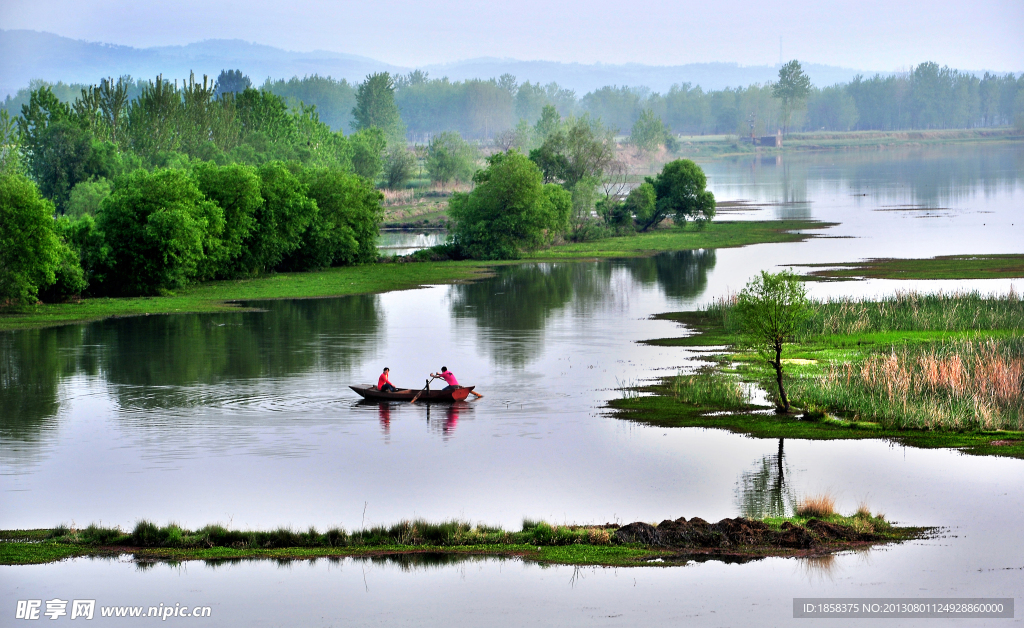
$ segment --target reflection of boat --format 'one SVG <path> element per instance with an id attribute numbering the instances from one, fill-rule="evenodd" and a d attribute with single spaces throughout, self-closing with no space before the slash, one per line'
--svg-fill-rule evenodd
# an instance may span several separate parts
<path id="1" fill-rule="evenodd" d="M 419 394 L 418 401 L 429 402 L 449 402 L 465 400 L 475 386 L 461 387 L 452 390 L 422 390 L 400 389 L 394 392 L 383 392 L 371 385 L 364 385 L 360 386 L 350 386 L 350 388 L 365 399 L 401 401 L 410 401 Z"/>

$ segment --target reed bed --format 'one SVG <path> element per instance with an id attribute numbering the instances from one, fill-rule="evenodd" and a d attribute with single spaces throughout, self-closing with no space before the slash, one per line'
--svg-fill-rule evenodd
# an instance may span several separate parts
<path id="1" fill-rule="evenodd" d="M 921 345 L 910 345 L 872 353 L 862 361 L 830 364 L 823 377 L 796 378 L 790 385 L 791 394 L 803 403 L 817 405 L 855 418 L 879 423 L 886 427 L 959 430 L 1024 429 L 1024 338 L 1015 337 L 1007 339 L 958 339 Z"/>
<path id="2" fill-rule="evenodd" d="M 392 190 L 388 189 L 381 190 L 384 197 L 383 202 L 383 206 L 388 207 L 412 204 L 415 198 L 415 190 L 411 189 Z"/>
<path id="3" fill-rule="evenodd" d="M 912 291 L 902 292 L 877 299 L 835 298 L 823 301 L 810 301 L 810 315 L 798 334 L 798 340 L 804 340 L 823 335 L 850 335 L 881 332 L 938 331 L 984 331 L 1014 329 L 1024 329 L 1024 299 L 1012 289 L 1006 295 L 983 295 L 977 291 L 967 292 L 925 294 Z M 715 300 L 704 308 L 706 312 L 721 320 L 727 331 L 736 333 L 740 331 L 741 320 L 735 314 L 736 295 L 732 294 Z"/>
<path id="4" fill-rule="evenodd" d="M 749 393 L 741 384 L 739 378 L 713 370 L 703 370 L 690 375 L 678 374 L 669 381 L 670 390 L 677 402 L 724 410 L 731 409 L 743 408 L 749 405 L 751 401 Z"/>
<path id="5" fill-rule="evenodd" d="M 804 334 L 817 335 L 912 331 L 988 331 L 1000 329 L 1024 329 L 1024 301 L 1012 288 L 1006 295 L 982 295 L 978 292 L 923 294 L 915 292 L 902 292 L 876 300 L 854 299 L 834 299 L 812 303 L 810 317 L 804 327 Z"/>
<path id="6" fill-rule="evenodd" d="M 283 548 L 411 546 L 421 545 L 436 546 L 501 545 L 571 545 L 575 544 L 610 545 L 613 541 L 612 531 L 601 527 L 583 526 L 559 526 L 540 521 L 524 521 L 522 530 L 514 532 L 491 526 L 477 525 L 457 520 L 435 523 L 422 520 L 406 520 L 390 526 L 377 526 L 350 532 L 340 528 L 334 528 L 321 532 L 312 527 L 304 531 L 282 528 L 266 531 L 247 531 L 231 530 L 218 525 L 211 525 L 195 530 L 187 530 L 175 524 L 160 526 L 147 521 L 139 521 L 133 530 L 125 531 L 119 528 L 105 528 L 91 525 L 83 529 L 61 526 L 51 531 L 49 538 L 60 542 L 91 545 L 153 547 L 196 549 L 219 547 L 242 549 L 272 549 Z"/>

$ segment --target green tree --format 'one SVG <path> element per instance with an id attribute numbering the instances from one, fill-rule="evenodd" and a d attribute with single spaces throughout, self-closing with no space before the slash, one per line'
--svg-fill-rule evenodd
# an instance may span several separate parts
<path id="1" fill-rule="evenodd" d="M 644 231 L 655 225 L 655 221 L 657 213 L 657 194 L 653 185 L 650 181 L 646 181 L 629 192 L 623 204 L 625 209 L 635 222 Z"/>
<path id="2" fill-rule="evenodd" d="M 70 192 L 64 214 L 73 217 L 85 215 L 96 216 L 103 200 L 109 196 L 112 189 L 111 180 L 104 178 L 79 182 Z"/>
<path id="3" fill-rule="evenodd" d="M 223 211 L 217 204 L 205 198 L 187 170 L 165 169 L 152 172 L 138 170 L 117 180 L 111 195 L 103 204 L 100 211 L 98 225 L 110 246 L 110 271 L 107 277 L 108 289 L 117 295 L 147 295 L 182 287 L 194 280 L 207 252 L 213 248 L 223 229 Z"/>
<path id="4" fill-rule="evenodd" d="M 9 174 L 22 173 L 24 168 L 22 157 L 22 142 L 16 119 L 12 119 L 6 109 L 0 109 L 0 174 Z"/>
<path id="5" fill-rule="evenodd" d="M 53 230 L 53 205 L 41 196 L 36 186 L 24 176 L 16 174 L 0 174 L 0 307 L 32 304 L 37 300 L 39 289 L 55 283 L 55 271 L 62 260 L 61 244 Z"/>
<path id="6" fill-rule="evenodd" d="M 797 60 L 792 60 L 780 68 L 778 82 L 772 86 L 772 93 L 773 97 L 781 100 L 783 107 L 783 116 L 785 127 L 788 133 L 789 124 L 793 111 L 801 105 L 809 96 L 811 89 L 810 79 L 803 71 L 800 64 Z"/>
<path id="7" fill-rule="evenodd" d="M 469 181 L 472 177 L 475 169 L 475 157 L 472 148 L 456 131 L 446 131 L 431 138 L 427 149 L 426 168 L 432 182 L 444 185 L 453 180 L 461 182 Z"/>
<path id="8" fill-rule="evenodd" d="M 374 261 L 378 255 L 376 245 L 383 213 L 381 204 L 382 196 L 367 179 L 330 169 L 311 169 L 303 172 L 302 181 L 306 186 L 308 196 L 316 203 L 317 213 L 303 237 L 302 245 L 285 261 L 285 267 L 296 270 L 303 270 Z"/>
<path id="9" fill-rule="evenodd" d="M 372 127 L 381 129 L 390 143 L 398 143 L 404 136 L 404 130 L 398 106 L 395 100 L 395 87 L 393 79 L 387 72 L 370 74 L 358 87 L 356 93 L 356 104 L 352 111 L 354 120 L 353 129 L 358 131 Z"/>
<path id="10" fill-rule="evenodd" d="M 449 204 L 449 215 L 453 221 L 452 240 L 454 246 L 463 256 L 478 259 L 514 259 L 521 256 L 522 251 L 536 248 L 550 242 L 553 237 L 566 229 L 572 204 L 571 194 L 559 186 L 543 183 L 540 169 L 525 156 L 516 152 L 496 153 L 487 159 L 489 165 L 474 176 L 476 187 L 471 193 L 455 193 Z"/>
<path id="11" fill-rule="evenodd" d="M 715 201 L 713 193 L 706 189 L 706 177 L 701 167 L 691 160 L 680 159 L 668 163 L 654 179 L 648 178 L 644 179 L 653 186 L 657 199 L 654 212 L 642 223 L 638 216 L 638 224 L 643 232 L 659 223 L 670 214 L 677 225 L 682 226 L 689 220 L 695 220 L 701 224 L 715 216 Z"/>
<path id="12" fill-rule="evenodd" d="M 51 123 L 71 121 L 72 116 L 70 107 L 58 99 L 49 86 L 44 86 L 31 91 L 28 104 L 23 104 L 21 110 L 21 116 L 17 119 L 22 145 L 25 150 L 29 168 L 32 169 L 36 156 L 44 147 L 43 135 Z"/>
<path id="13" fill-rule="evenodd" d="M 246 272 L 238 267 L 238 261 L 242 256 L 245 244 L 255 227 L 256 217 L 264 202 L 261 192 L 261 181 L 254 167 L 238 164 L 221 166 L 208 162 L 199 162 L 192 165 L 192 174 L 200 190 L 207 199 L 216 203 L 223 213 L 224 226 L 215 245 L 211 246 L 197 272 L 197 277 L 202 280 L 217 278 L 229 278 Z"/>
<path id="14" fill-rule="evenodd" d="M 53 200 L 58 210 L 63 212 L 71 189 L 78 183 L 87 179 L 90 174 L 88 166 L 93 156 L 93 145 L 91 133 L 74 122 L 62 120 L 51 124 L 39 135 L 39 145 L 33 152 L 31 172 L 43 195 Z"/>
<path id="15" fill-rule="evenodd" d="M 548 104 L 543 106 L 540 117 L 537 122 L 534 128 L 537 136 L 542 142 L 562 128 L 562 120 L 560 115 L 554 105 Z"/>
<path id="16" fill-rule="evenodd" d="M 361 130 L 347 137 L 351 147 L 351 154 L 352 168 L 355 173 L 374 182 L 384 167 L 384 153 L 387 143 L 386 139 L 382 130 L 376 127 L 370 127 Z"/>
<path id="17" fill-rule="evenodd" d="M 530 157 L 541 168 L 546 182 L 558 181 L 568 190 L 574 189 L 577 183 L 586 178 L 600 179 L 604 171 L 614 161 L 614 143 L 612 135 L 599 121 L 585 115 L 578 118 L 570 118 L 564 122 L 561 129 L 547 136 L 540 148 L 530 152 Z"/>
<path id="18" fill-rule="evenodd" d="M 750 280 L 738 296 L 736 309 L 741 321 L 744 334 L 748 341 L 775 370 L 778 394 L 776 410 L 780 413 L 788 413 L 792 407 L 784 388 L 783 355 L 784 344 L 789 341 L 810 313 L 805 289 L 798 275 L 790 271 L 775 273 L 762 271 L 760 275 Z"/>
<path id="19" fill-rule="evenodd" d="M 416 160 L 415 155 L 403 146 L 390 148 L 386 153 L 384 161 L 384 184 L 387 189 L 394 190 L 404 187 L 411 176 L 416 164 Z"/>
<path id="20" fill-rule="evenodd" d="M 663 121 L 649 108 L 645 108 L 632 126 L 629 142 L 641 153 L 653 152 L 666 142 L 667 132 Z"/>
<path id="21" fill-rule="evenodd" d="M 145 86 L 137 98 L 131 102 L 127 112 L 126 133 L 128 144 L 135 153 L 146 159 L 154 159 L 160 152 L 177 150 L 179 143 L 178 127 L 180 123 L 183 109 L 181 93 L 173 83 L 163 79 L 161 74 L 156 81 Z"/>
<path id="22" fill-rule="evenodd" d="M 284 163 L 274 161 L 259 167 L 260 191 L 263 201 L 256 213 L 254 228 L 243 244 L 239 267 L 248 274 L 266 273 L 275 270 L 283 260 L 302 245 L 303 237 L 317 213 L 317 204 L 306 195 L 306 187 Z"/>
<path id="23" fill-rule="evenodd" d="M 243 74 L 241 70 L 237 69 L 235 70 L 222 70 L 218 76 L 215 83 L 215 92 L 217 96 L 227 93 L 239 93 L 251 88 L 252 84 L 250 78 Z"/>

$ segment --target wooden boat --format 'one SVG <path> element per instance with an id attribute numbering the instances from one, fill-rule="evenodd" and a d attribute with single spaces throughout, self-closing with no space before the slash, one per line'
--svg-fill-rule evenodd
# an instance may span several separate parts
<path id="1" fill-rule="evenodd" d="M 471 386 L 460 387 L 453 390 L 445 390 L 399 389 L 393 392 L 382 392 L 372 385 L 349 386 L 350 388 L 362 397 L 369 400 L 386 401 L 410 401 L 419 394 L 418 402 L 424 402 L 441 403 L 465 400 L 475 387 Z"/>

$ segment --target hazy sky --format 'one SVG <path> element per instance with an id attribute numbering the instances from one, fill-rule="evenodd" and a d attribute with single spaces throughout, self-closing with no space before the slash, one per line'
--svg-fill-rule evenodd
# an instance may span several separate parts
<path id="1" fill-rule="evenodd" d="M 485 56 L 591 63 L 635 62 L 658 65 L 726 61 L 749 65 L 775 64 L 779 59 L 779 37 L 784 58 L 869 70 L 890 71 L 928 60 L 966 70 L 1024 71 L 1024 0 L 917 0 L 790 0 L 784 3 L 733 0 L 591 1 L 554 0 L 472 1 L 468 0 L 292 1 L 197 0 L 161 1 L 119 0 L 0 0 L 0 28 L 44 30 L 73 38 L 143 47 L 186 43 L 213 38 L 236 38 L 298 51 L 321 49 L 361 55 L 406 67 Z"/>

